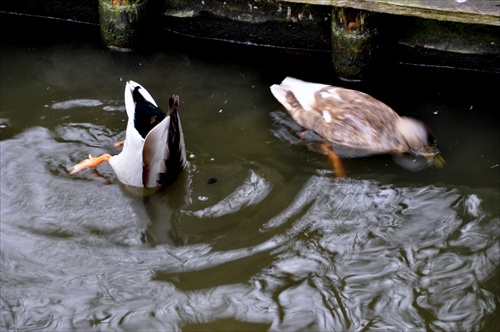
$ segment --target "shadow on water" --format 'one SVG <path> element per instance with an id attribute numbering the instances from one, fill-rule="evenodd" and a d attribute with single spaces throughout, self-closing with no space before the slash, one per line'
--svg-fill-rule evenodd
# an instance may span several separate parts
<path id="1" fill-rule="evenodd" d="M 349 178 L 336 179 L 325 156 L 317 149 L 317 137 L 311 133 L 298 143 L 299 129 L 270 94 L 268 87 L 288 74 L 317 82 L 331 80 L 323 68 L 329 64 L 323 54 L 288 54 L 281 51 L 222 46 L 209 49 L 207 43 L 168 47 L 134 53 L 117 53 L 102 48 L 92 27 L 72 27 L 65 32 L 73 38 L 51 34 L 2 40 L 0 93 L 1 231 L 1 322 L 3 330 L 155 330 L 159 331 L 246 330 L 280 331 L 407 330 L 498 330 L 499 268 L 499 135 L 497 127 L 496 95 L 482 75 L 402 68 L 398 73 L 382 75 L 380 81 L 357 85 L 403 114 L 420 118 L 433 129 L 448 165 L 444 170 L 430 169 L 414 173 L 402 169 L 386 156 L 345 160 Z M 119 153 L 113 144 L 123 139 L 126 122 L 123 98 L 124 82 L 130 78 L 142 83 L 162 106 L 173 92 L 181 96 L 180 110 L 188 149 L 189 167 L 173 185 L 147 197 L 134 195 L 118 182 L 109 164 L 70 176 L 70 167 L 88 154 Z M 58 23 L 52 32 L 63 29 Z"/>

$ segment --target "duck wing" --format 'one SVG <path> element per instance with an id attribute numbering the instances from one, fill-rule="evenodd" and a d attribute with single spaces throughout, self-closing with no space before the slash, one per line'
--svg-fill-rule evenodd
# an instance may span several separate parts
<path id="1" fill-rule="evenodd" d="M 385 104 L 363 92 L 332 86 L 316 91 L 316 107 L 317 117 L 314 130 L 333 144 L 334 149 L 339 155 L 348 156 L 360 156 L 364 155 L 395 152 L 402 148 L 395 129 L 395 124 L 399 118 L 398 114 Z M 320 116 L 321 121 L 317 120 Z"/>
<path id="2" fill-rule="evenodd" d="M 178 111 L 179 107 L 179 97 L 175 95 L 170 98 L 169 103 L 170 108 L 163 120 L 152 129 L 146 136 L 142 153 L 143 155 L 143 185 L 148 188 L 160 185 L 167 185 L 177 178 L 178 174 L 185 168 L 187 163 L 184 138 L 182 128 Z"/>

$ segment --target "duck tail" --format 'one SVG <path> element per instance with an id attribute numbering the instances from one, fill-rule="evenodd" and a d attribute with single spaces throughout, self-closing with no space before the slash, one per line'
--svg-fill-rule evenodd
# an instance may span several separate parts
<path id="1" fill-rule="evenodd" d="M 170 125 L 168 131 L 168 135 L 167 148 L 169 152 L 166 156 L 165 160 L 166 172 L 161 174 L 160 181 L 162 185 L 171 183 L 187 165 L 187 161 L 185 144 L 183 131 L 179 113 L 179 95 L 173 95 L 169 100 L 169 109 L 166 115 L 170 117 Z"/>
<path id="2" fill-rule="evenodd" d="M 275 84 L 270 87 L 270 89 L 275 98 L 281 103 L 294 120 L 300 123 L 299 118 L 304 111 L 303 107 L 297 99 L 293 91 L 286 84 L 282 83 L 281 85 Z"/>
<path id="3" fill-rule="evenodd" d="M 167 116 L 169 116 L 173 113 L 178 113 L 179 105 L 179 96 L 177 95 L 173 95 L 173 96 L 169 98 L 169 108 L 167 112 Z"/>

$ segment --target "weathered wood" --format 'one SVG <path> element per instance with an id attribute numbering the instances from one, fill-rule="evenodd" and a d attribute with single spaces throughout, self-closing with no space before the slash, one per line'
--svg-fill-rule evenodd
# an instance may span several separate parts
<path id="1" fill-rule="evenodd" d="M 322 5 L 351 8 L 375 12 L 407 16 L 412 16 L 443 21 L 491 25 L 500 26 L 500 1 L 490 0 L 444 0 L 440 1 L 434 0 L 278 0 L 282 2 L 299 3 L 315 5 Z"/>

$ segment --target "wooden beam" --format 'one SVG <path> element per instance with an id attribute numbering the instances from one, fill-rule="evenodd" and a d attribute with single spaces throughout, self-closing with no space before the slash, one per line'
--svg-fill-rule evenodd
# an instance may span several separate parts
<path id="1" fill-rule="evenodd" d="M 441 1 L 431 0 L 334 0 L 278 0 L 282 2 L 298 3 L 339 7 L 345 7 L 375 12 L 406 16 L 412 16 L 443 21 L 500 26 L 500 2 L 491 0 L 445 0 Z"/>

